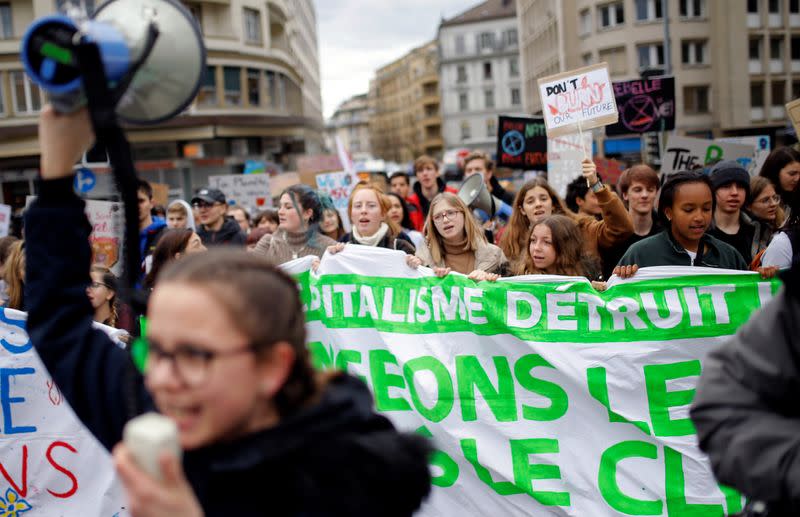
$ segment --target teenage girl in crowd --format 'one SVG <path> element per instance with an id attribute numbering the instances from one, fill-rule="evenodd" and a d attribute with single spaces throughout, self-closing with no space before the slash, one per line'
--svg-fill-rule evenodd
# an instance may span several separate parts
<path id="1" fill-rule="evenodd" d="M 320 258 L 327 247 L 336 244 L 334 240 L 320 233 L 319 222 L 322 216 L 322 206 L 319 196 L 316 191 L 305 185 L 297 184 L 286 189 L 280 196 L 278 213 L 279 221 L 279 228 L 275 233 L 264 235 L 255 247 L 253 252 L 264 257 L 273 265 L 279 265 L 301 257 L 313 255 Z"/>
<path id="2" fill-rule="evenodd" d="M 759 253 L 763 253 L 776 235 L 777 230 L 784 224 L 785 214 L 781 206 L 781 199 L 770 180 L 762 176 L 756 176 L 750 180 L 750 195 L 745 209 L 756 229 L 754 241 L 758 247 L 754 257 L 754 264 L 761 263 Z"/>
<path id="3" fill-rule="evenodd" d="M 697 266 L 739 270 L 747 270 L 748 266 L 739 252 L 729 245 L 707 234 L 713 216 L 714 204 L 711 181 L 702 171 L 673 173 L 662 186 L 658 206 L 658 214 L 666 229 L 659 234 L 645 239 L 631 246 L 621 260 L 614 273 L 626 279 L 636 273 L 639 267 L 658 266 Z M 775 276 L 776 268 L 763 268 L 758 271 L 765 277 Z"/>
<path id="4" fill-rule="evenodd" d="M 118 319 L 118 310 L 116 301 L 117 283 L 117 278 L 109 269 L 103 266 L 93 266 L 90 271 L 91 282 L 86 292 L 94 312 L 94 321 L 98 322 L 111 327 L 117 327 Z"/>
<path id="5" fill-rule="evenodd" d="M 444 276 L 452 271 L 464 274 L 477 281 L 486 280 L 494 281 L 508 272 L 508 261 L 499 247 L 487 242 L 485 234 L 473 217 L 469 209 L 457 195 L 445 192 L 438 195 L 431 201 L 430 208 L 424 227 L 424 232 L 426 245 L 417 250 L 417 255 L 423 265 L 433 268 L 437 276 Z"/>
<path id="6" fill-rule="evenodd" d="M 633 233 L 633 224 L 621 200 L 606 186 L 600 182 L 593 162 L 586 159 L 583 163 L 583 174 L 596 196 L 602 211 L 602 220 L 584 215 L 576 215 L 567 208 L 563 201 L 544 179 L 538 178 L 523 185 L 515 198 L 512 215 L 500 245 L 507 257 L 514 263 L 524 258 L 531 226 L 546 217 L 555 214 L 568 216 L 576 222 L 583 236 L 584 252 L 600 258 L 602 253 L 616 246 L 623 245 Z"/>
<path id="7" fill-rule="evenodd" d="M 595 281 L 600 275 L 598 260 L 583 251 L 583 240 L 581 232 L 577 225 L 571 218 L 561 215 L 551 215 L 534 224 L 530 235 L 528 248 L 523 260 L 517 263 L 515 274 L 520 275 L 545 274 L 549 275 L 582 276 Z"/>
<path id="8" fill-rule="evenodd" d="M 340 216 L 329 196 L 320 194 L 320 198 L 323 209 L 323 214 L 320 223 L 320 230 L 323 234 L 336 241 L 342 238 L 346 233 Z"/>
<path id="9" fill-rule="evenodd" d="M 203 245 L 198 234 L 187 228 L 182 229 L 172 229 L 165 231 L 159 239 L 155 249 L 152 255 L 152 266 L 145 278 L 144 283 L 145 288 L 151 290 L 155 285 L 158 275 L 164 268 L 167 264 L 184 256 L 193 253 L 205 251 L 208 249 Z"/>
<path id="10" fill-rule="evenodd" d="M 387 197 L 375 186 L 360 184 L 354 188 L 351 194 L 348 205 L 352 230 L 340 239 L 340 243 L 331 250 L 334 253 L 343 249 L 343 244 L 349 243 L 393 249 L 403 251 L 409 255 L 414 255 L 415 248 L 409 237 L 403 234 L 401 227 L 387 216 L 391 206 Z"/>
<path id="11" fill-rule="evenodd" d="M 422 234 L 414 229 L 409 212 L 408 205 L 404 199 L 399 195 L 390 191 L 387 195 L 391 206 L 388 212 L 388 218 L 398 225 L 409 238 L 417 250 L 424 245 L 424 239 Z"/>
<path id="12" fill-rule="evenodd" d="M 771 181 L 781 199 L 781 208 L 784 210 L 786 219 L 791 215 L 789 208 L 794 202 L 794 198 L 800 178 L 800 154 L 791 147 L 784 147 L 773 150 L 765 161 L 758 175 L 766 178 Z"/>
<path id="13" fill-rule="evenodd" d="M 371 394 L 362 382 L 343 373 L 322 375 L 310 367 L 303 311 L 295 280 L 247 251 L 223 248 L 188 256 L 164 269 L 149 302 L 147 336 L 149 351 L 144 377 L 131 370 L 128 353 L 113 344 L 103 332 L 91 328 L 93 311 L 84 291 L 90 282 L 87 266 L 90 258 L 89 229 L 82 201 L 72 191 L 72 166 L 94 139 L 86 110 L 59 116 L 47 105 L 40 114 L 41 174 L 38 197 L 26 214 L 28 269 L 28 334 L 40 357 L 76 414 L 105 447 L 113 449 L 114 464 L 126 493 L 127 508 L 134 517 L 149 516 L 312 515 L 412 515 L 430 489 L 426 438 L 397 433 L 387 418 L 373 413 Z M 183 452 L 182 461 L 166 452 L 159 457 L 163 478 L 155 479 L 140 469 L 121 439 L 124 424 L 130 418 L 129 399 L 145 410 L 157 409 L 176 423 Z"/>

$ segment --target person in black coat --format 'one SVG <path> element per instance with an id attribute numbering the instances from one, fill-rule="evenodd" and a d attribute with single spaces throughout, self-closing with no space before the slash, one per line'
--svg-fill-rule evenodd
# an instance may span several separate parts
<path id="1" fill-rule="evenodd" d="M 72 191 L 72 165 L 94 139 L 86 111 L 59 116 L 47 105 L 40 117 L 41 175 L 38 198 L 26 214 L 27 258 L 28 334 L 41 359 L 82 422 L 112 454 L 133 516 L 378 515 L 411 515 L 431 489 L 426 439 L 398 433 L 386 418 L 373 412 L 370 393 L 362 382 L 344 374 L 321 374 L 312 369 L 305 344 L 305 324 L 295 280 L 246 251 L 223 248 L 190 256 L 164 270 L 149 302 L 147 336 L 149 349 L 144 378 L 133 367 L 128 353 L 112 344 L 105 334 L 91 327 L 92 309 L 85 292 L 89 282 L 89 227 L 83 203 Z M 160 458 L 163 480 L 154 480 L 137 466 L 126 446 L 119 443 L 125 423 L 135 411 L 157 410 L 176 422 L 184 454 L 182 461 L 164 452 Z"/>

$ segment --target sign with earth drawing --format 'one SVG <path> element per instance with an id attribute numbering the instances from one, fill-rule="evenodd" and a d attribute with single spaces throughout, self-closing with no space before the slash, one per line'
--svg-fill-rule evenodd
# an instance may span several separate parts
<path id="1" fill-rule="evenodd" d="M 500 116 L 497 149 L 497 166 L 515 169 L 547 171 L 547 137 L 544 120 L 540 118 L 525 118 Z"/>
<path id="2" fill-rule="evenodd" d="M 619 112 L 619 119 L 618 123 L 606 126 L 606 135 L 610 136 L 670 130 L 674 129 L 675 123 L 675 85 L 673 77 L 654 77 L 613 83 L 614 93 Z"/>

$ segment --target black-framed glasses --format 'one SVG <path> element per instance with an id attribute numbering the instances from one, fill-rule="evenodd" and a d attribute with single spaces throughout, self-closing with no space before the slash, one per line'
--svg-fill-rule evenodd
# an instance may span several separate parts
<path id="1" fill-rule="evenodd" d="M 198 385 L 206 380 L 211 363 L 215 360 L 254 352 L 254 347 L 251 345 L 233 350 L 215 351 L 189 345 L 183 345 L 170 352 L 166 351 L 157 344 L 145 339 L 147 353 L 144 365 L 144 373 L 146 374 L 153 370 L 162 360 L 169 360 L 172 364 L 173 369 L 177 376 L 189 385 Z"/>
<path id="2" fill-rule="evenodd" d="M 96 282 L 94 281 L 88 286 L 93 289 L 98 289 L 101 287 L 105 287 L 111 289 L 111 287 L 107 284 L 100 282 Z"/>

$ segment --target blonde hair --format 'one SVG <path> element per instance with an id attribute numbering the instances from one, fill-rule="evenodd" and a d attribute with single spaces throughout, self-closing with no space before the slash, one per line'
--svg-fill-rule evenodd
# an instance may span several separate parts
<path id="1" fill-rule="evenodd" d="M 360 191 L 367 190 L 374 192 L 378 200 L 381 211 L 382 219 L 389 227 L 390 233 L 392 237 L 395 237 L 401 233 L 402 229 L 388 217 L 388 213 L 391 208 L 391 202 L 381 189 L 373 184 L 362 183 L 356 185 L 352 192 L 348 201 L 348 216 L 350 219 L 351 224 L 353 224 L 352 216 L 353 202 L 356 193 Z"/>
<path id="2" fill-rule="evenodd" d="M 438 264 L 444 261 L 445 254 L 444 240 L 436 228 L 433 219 L 435 206 L 441 202 L 445 202 L 450 206 L 459 210 L 464 215 L 464 231 L 467 237 L 464 250 L 476 251 L 481 243 L 487 242 L 484 232 L 472 216 L 466 204 L 457 196 L 451 193 L 443 192 L 434 197 L 431 203 L 423 231 L 426 243 L 430 252 L 433 263 Z"/>
<path id="3" fill-rule="evenodd" d="M 21 240 L 14 243 L 11 247 L 8 258 L 6 262 L 3 278 L 7 285 L 8 299 L 6 307 L 12 309 L 23 310 L 24 282 L 24 269 L 25 265 L 24 242 L 25 241 Z"/>

